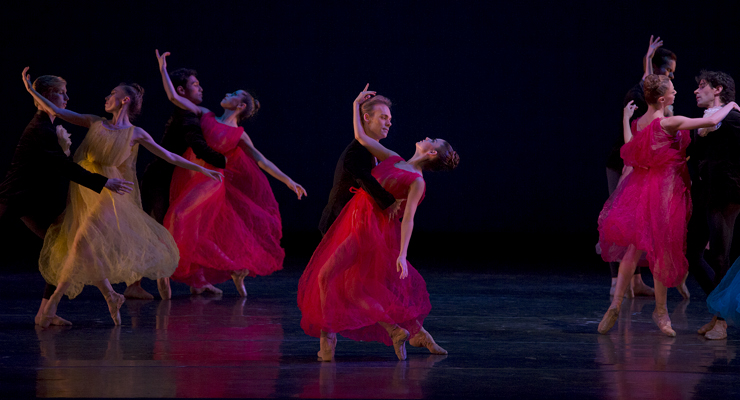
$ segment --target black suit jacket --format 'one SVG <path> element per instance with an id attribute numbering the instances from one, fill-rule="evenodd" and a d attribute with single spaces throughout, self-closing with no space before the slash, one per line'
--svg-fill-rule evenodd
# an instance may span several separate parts
<path id="1" fill-rule="evenodd" d="M 345 149 L 339 159 L 335 170 L 333 186 L 330 194 L 328 203 L 323 211 L 319 227 L 322 234 L 326 233 L 344 207 L 354 195 L 349 188 L 361 188 L 369 194 L 383 210 L 395 202 L 393 195 L 386 191 L 372 175 L 371 171 L 375 166 L 375 159 L 370 152 L 357 141 L 353 140 Z"/>
<path id="2" fill-rule="evenodd" d="M 106 177 L 86 170 L 64 153 L 58 142 L 56 128 L 61 122 L 58 117 L 53 124 L 48 114 L 38 111 L 24 131 L 14 153 L 10 168 L 5 179 L 0 185 L 0 203 L 5 204 L 14 215 L 35 217 L 61 214 L 65 207 L 70 180 L 97 192 L 101 192 L 107 181 Z"/>
<path id="3" fill-rule="evenodd" d="M 694 176 L 694 186 L 702 191 L 701 195 L 708 204 L 713 206 L 731 203 L 740 204 L 740 112 L 732 110 L 722 122 L 720 128 L 708 133 L 705 137 L 701 137 L 693 131 L 692 142 L 687 152 L 690 156 L 689 164 L 691 169 L 698 174 L 699 183 Z"/>
<path id="4" fill-rule="evenodd" d="M 182 156 L 188 148 L 192 148 L 196 157 L 217 168 L 225 168 L 226 160 L 225 156 L 214 150 L 206 143 L 200 124 L 200 119 L 196 114 L 176 107 L 174 112 L 168 121 L 161 142 L 161 146 L 171 152 Z M 152 213 L 155 219 L 161 223 L 169 205 L 169 189 L 172 176 L 176 166 L 156 157 L 147 167 L 141 181 L 141 188 L 143 208 L 147 213 Z"/>

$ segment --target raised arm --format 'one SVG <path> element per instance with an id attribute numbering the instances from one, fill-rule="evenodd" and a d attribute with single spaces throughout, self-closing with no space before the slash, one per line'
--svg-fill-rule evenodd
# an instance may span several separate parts
<path id="1" fill-rule="evenodd" d="M 634 112 L 637 107 L 634 103 L 634 101 L 630 101 L 624 108 L 623 117 L 623 127 L 624 143 L 628 143 L 632 138 L 632 134 L 630 121 L 632 116 Z"/>
<path id="2" fill-rule="evenodd" d="M 299 200 L 304 196 L 308 196 L 306 190 L 299 184 L 294 181 L 284 173 L 273 163 L 262 155 L 254 146 L 251 139 L 244 131 L 238 144 L 241 149 L 255 160 L 261 169 L 262 169 L 278 180 L 285 184 L 291 191 L 295 192 Z"/>
<path id="3" fill-rule="evenodd" d="M 406 258 L 409 244 L 413 229 L 415 213 L 419 202 L 424 192 L 425 186 L 425 181 L 421 178 L 417 178 L 410 186 L 406 207 L 401 224 L 401 240 L 400 245 L 401 249 L 397 261 L 397 269 L 400 273 L 400 278 L 403 279 L 408 276 L 408 268 Z"/>
<path id="4" fill-rule="evenodd" d="M 176 154 L 170 152 L 163 148 L 153 140 L 149 134 L 139 127 L 136 126 L 133 137 L 133 141 L 140 144 L 158 157 L 174 165 L 190 170 L 202 173 L 210 178 L 221 182 L 223 178 L 222 174 L 216 171 L 211 170 L 189 161 Z"/>
<path id="5" fill-rule="evenodd" d="M 642 78 L 643 80 L 649 75 L 653 74 L 652 60 L 654 56 L 656 50 L 663 45 L 663 41 L 659 37 L 653 38 L 653 35 L 651 35 L 648 49 L 646 54 L 643 60 L 643 64 L 644 74 Z"/>
<path id="6" fill-rule="evenodd" d="M 207 112 L 204 108 L 198 106 L 186 98 L 179 95 L 176 91 L 172 83 L 167 70 L 166 57 L 170 55 L 168 51 L 160 55 L 158 49 L 154 49 L 158 60 L 160 73 L 162 77 L 164 88 L 170 101 L 178 107 L 192 112 L 199 116 Z"/>
<path id="7" fill-rule="evenodd" d="M 91 126 L 96 121 L 102 119 L 96 115 L 86 114 L 79 114 L 72 111 L 57 107 L 57 106 L 37 92 L 33 87 L 29 74 L 27 74 L 29 67 L 25 67 L 22 73 L 23 82 L 26 89 L 34 98 L 44 112 L 55 117 L 59 117 L 66 121 L 76 125 L 87 127 Z"/>
<path id="8" fill-rule="evenodd" d="M 669 134 L 673 134 L 679 130 L 687 130 L 712 127 L 716 125 L 724 119 L 733 108 L 740 111 L 740 107 L 734 102 L 730 102 L 712 115 L 705 118 L 689 118 L 681 116 L 675 116 L 666 118 L 661 121 L 661 125 Z"/>
<path id="9" fill-rule="evenodd" d="M 357 97 L 353 103 L 353 123 L 355 139 L 359 141 L 372 154 L 379 160 L 382 161 L 389 157 L 398 155 L 398 154 L 388 149 L 378 142 L 378 141 L 371 138 L 366 134 L 362 125 L 362 117 L 360 109 L 360 105 L 377 93 L 373 91 L 367 91 L 369 84 L 367 84 L 365 88 Z"/>

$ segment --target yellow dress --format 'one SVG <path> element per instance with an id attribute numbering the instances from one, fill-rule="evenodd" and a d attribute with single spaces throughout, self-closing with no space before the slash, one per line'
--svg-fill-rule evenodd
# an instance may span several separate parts
<path id="1" fill-rule="evenodd" d="M 98 193 L 72 182 L 70 186 L 66 210 L 47 231 L 39 261 L 39 268 L 46 281 L 54 285 L 64 282 L 72 282 L 65 294 L 72 299 L 81 292 L 84 286 L 106 278 L 112 283 L 126 282 L 130 284 L 144 277 L 152 279 L 171 276 L 177 267 L 179 259 L 178 248 L 171 235 L 166 229 L 142 210 L 138 183 L 136 177 L 136 163 L 138 144 L 131 146 L 134 127 L 117 130 L 107 129 L 101 120 L 91 126 L 84 140 L 74 155 L 74 161 L 89 171 L 111 178 L 125 179 L 134 183 L 134 191 L 121 196 L 106 189 Z"/>

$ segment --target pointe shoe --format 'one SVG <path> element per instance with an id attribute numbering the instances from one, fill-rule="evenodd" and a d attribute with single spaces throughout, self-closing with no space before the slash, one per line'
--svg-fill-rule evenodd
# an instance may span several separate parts
<path id="1" fill-rule="evenodd" d="M 233 281 L 235 285 L 237 290 L 241 297 L 247 297 L 247 293 L 246 289 L 244 285 L 244 279 L 249 273 L 249 269 L 244 269 L 242 270 L 237 270 L 232 272 L 231 275 Z"/>
<path id="2" fill-rule="evenodd" d="M 157 285 L 160 296 L 162 300 L 167 300 L 171 299 L 171 289 L 170 282 L 169 278 L 161 278 L 157 279 Z"/>
<path id="3" fill-rule="evenodd" d="M 676 333 L 672 328 L 670 319 L 667 313 L 661 313 L 653 312 L 652 317 L 653 320 L 662 332 L 668 336 L 672 337 L 676 337 Z"/>
<path id="4" fill-rule="evenodd" d="M 634 295 L 635 296 L 654 297 L 655 294 L 654 289 L 646 285 L 642 282 L 637 283 L 639 284 L 632 285 L 632 291 Z"/>
<path id="5" fill-rule="evenodd" d="M 319 361 L 327 362 L 331 362 L 334 358 L 337 340 L 335 333 L 329 333 L 321 332 L 320 343 L 320 350 L 317 354 Z"/>
<path id="6" fill-rule="evenodd" d="M 684 299 L 688 299 L 690 298 L 690 294 L 688 289 L 686 285 L 686 280 L 688 276 L 688 272 L 687 272 L 682 281 L 677 287 L 677 289 Z"/>
<path id="7" fill-rule="evenodd" d="M 135 285 L 128 286 L 124 292 L 123 297 L 130 299 L 151 300 L 155 297 L 149 293 L 145 290 L 138 284 L 133 284 Z"/>
<path id="8" fill-rule="evenodd" d="M 714 316 L 711 321 L 700 328 L 697 332 L 697 333 L 701 335 L 705 335 L 705 334 L 713 329 L 715 325 L 718 320 L 718 316 Z"/>
<path id="9" fill-rule="evenodd" d="M 409 340 L 409 344 L 414 347 L 425 347 L 433 354 L 442 355 L 446 355 L 449 353 L 436 343 L 430 334 L 423 327 L 416 335 Z"/>
<path id="10" fill-rule="evenodd" d="M 392 332 L 390 336 L 392 340 L 394 349 L 397 356 L 400 361 L 406 360 L 407 356 L 405 345 L 409 337 L 409 333 L 407 330 L 400 327 L 396 327 Z"/>
<path id="11" fill-rule="evenodd" d="M 727 335 L 726 328 L 727 330 L 727 325 L 725 320 L 717 320 L 713 328 L 704 335 L 705 339 L 715 340 L 726 339 Z"/>
<path id="12" fill-rule="evenodd" d="M 115 292 L 111 292 L 107 298 L 106 296 L 106 303 L 107 301 L 109 311 L 115 325 L 121 325 L 120 309 L 125 300 L 124 296 Z"/>
<path id="13" fill-rule="evenodd" d="M 606 334 L 613 327 L 616 322 L 618 318 L 620 309 L 618 308 L 609 308 L 603 317 L 601 322 L 599 324 L 597 329 L 600 334 Z"/>
<path id="14" fill-rule="evenodd" d="M 190 286 L 190 290 L 191 294 L 199 295 L 208 292 L 208 293 L 217 295 L 223 293 L 222 290 L 221 290 L 210 284 L 207 284 L 199 288 L 191 287 Z"/>

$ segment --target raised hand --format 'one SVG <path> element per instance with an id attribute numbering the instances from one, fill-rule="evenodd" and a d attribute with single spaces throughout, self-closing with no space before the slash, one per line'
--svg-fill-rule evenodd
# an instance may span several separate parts
<path id="1" fill-rule="evenodd" d="M 24 85 L 27 91 L 31 91 L 32 87 L 31 78 L 30 79 L 30 74 L 27 74 L 27 71 L 31 68 L 29 67 L 25 67 L 22 73 L 22 77 Z"/>
<path id="2" fill-rule="evenodd" d="M 405 256 L 400 255 L 398 256 L 396 264 L 397 268 L 397 272 L 400 272 L 400 279 L 405 279 L 408 275 L 408 268 L 406 258 Z"/>
<path id="3" fill-rule="evenodd" d="M 305 189 L 299 184 L 291 180 L 290 180 L 287 185 L 290 189 L 292 191 L 296 193 L 298 197 L 299 201 L 302 197 L 303 196 L 307 196 L 307 193 Z"/>
<path id="4" fill-rule="evenodd" d="M 651 35 L 648 50 L 646 54 L 646 58 L 652 59 L 654 55 L 656 50 L 663 45 L 663 41 L 658 37 L 653 38 L 653 35 Z"/>
<path id="5" fill-rule="evenodd" d="M 634 101 L 630 101 L 625 107 L 624 109 L 623 118 L 626 119 L 630 119 L 634 113 L 634 112 L 637 107 L 634 103 Z"/>
<path id="6" fill-rule="evenodd" d="M 56 125 L 56 133 L 58 140 L 59 145 L 67 156 L 71 155 L 70 154 L 70 148 L 72 143 L 70 139 L 70 135 L 65 128 L 61 125 Z"/>
<path id="7" fill-rule="evenodd" d="M 109 178 L 105 185 L 105 188 L 117 194 L 122 195 L 129 193 L 133 190 L 133 183 L 123 179 L 113 178 Z"/>
<path id="8" fill-rule="evenodd" d="M 166 59 L 166 57 L 170 55 L 170 52 L 164 52 L 161 56 L 158 50 L 159 49 L 155 49 L 155 53 L 158 60 L 160 70 L 166 70 L 167 66 Z"/>
<path id="9" fill-rule="evenodd" d="M 368 83 L 363 90 L 357 97 L 354 102 L 359 105 L 360 105 L 369 99 L 377 93 L 374 91 L 368 91 L 369 83 Z"/>

